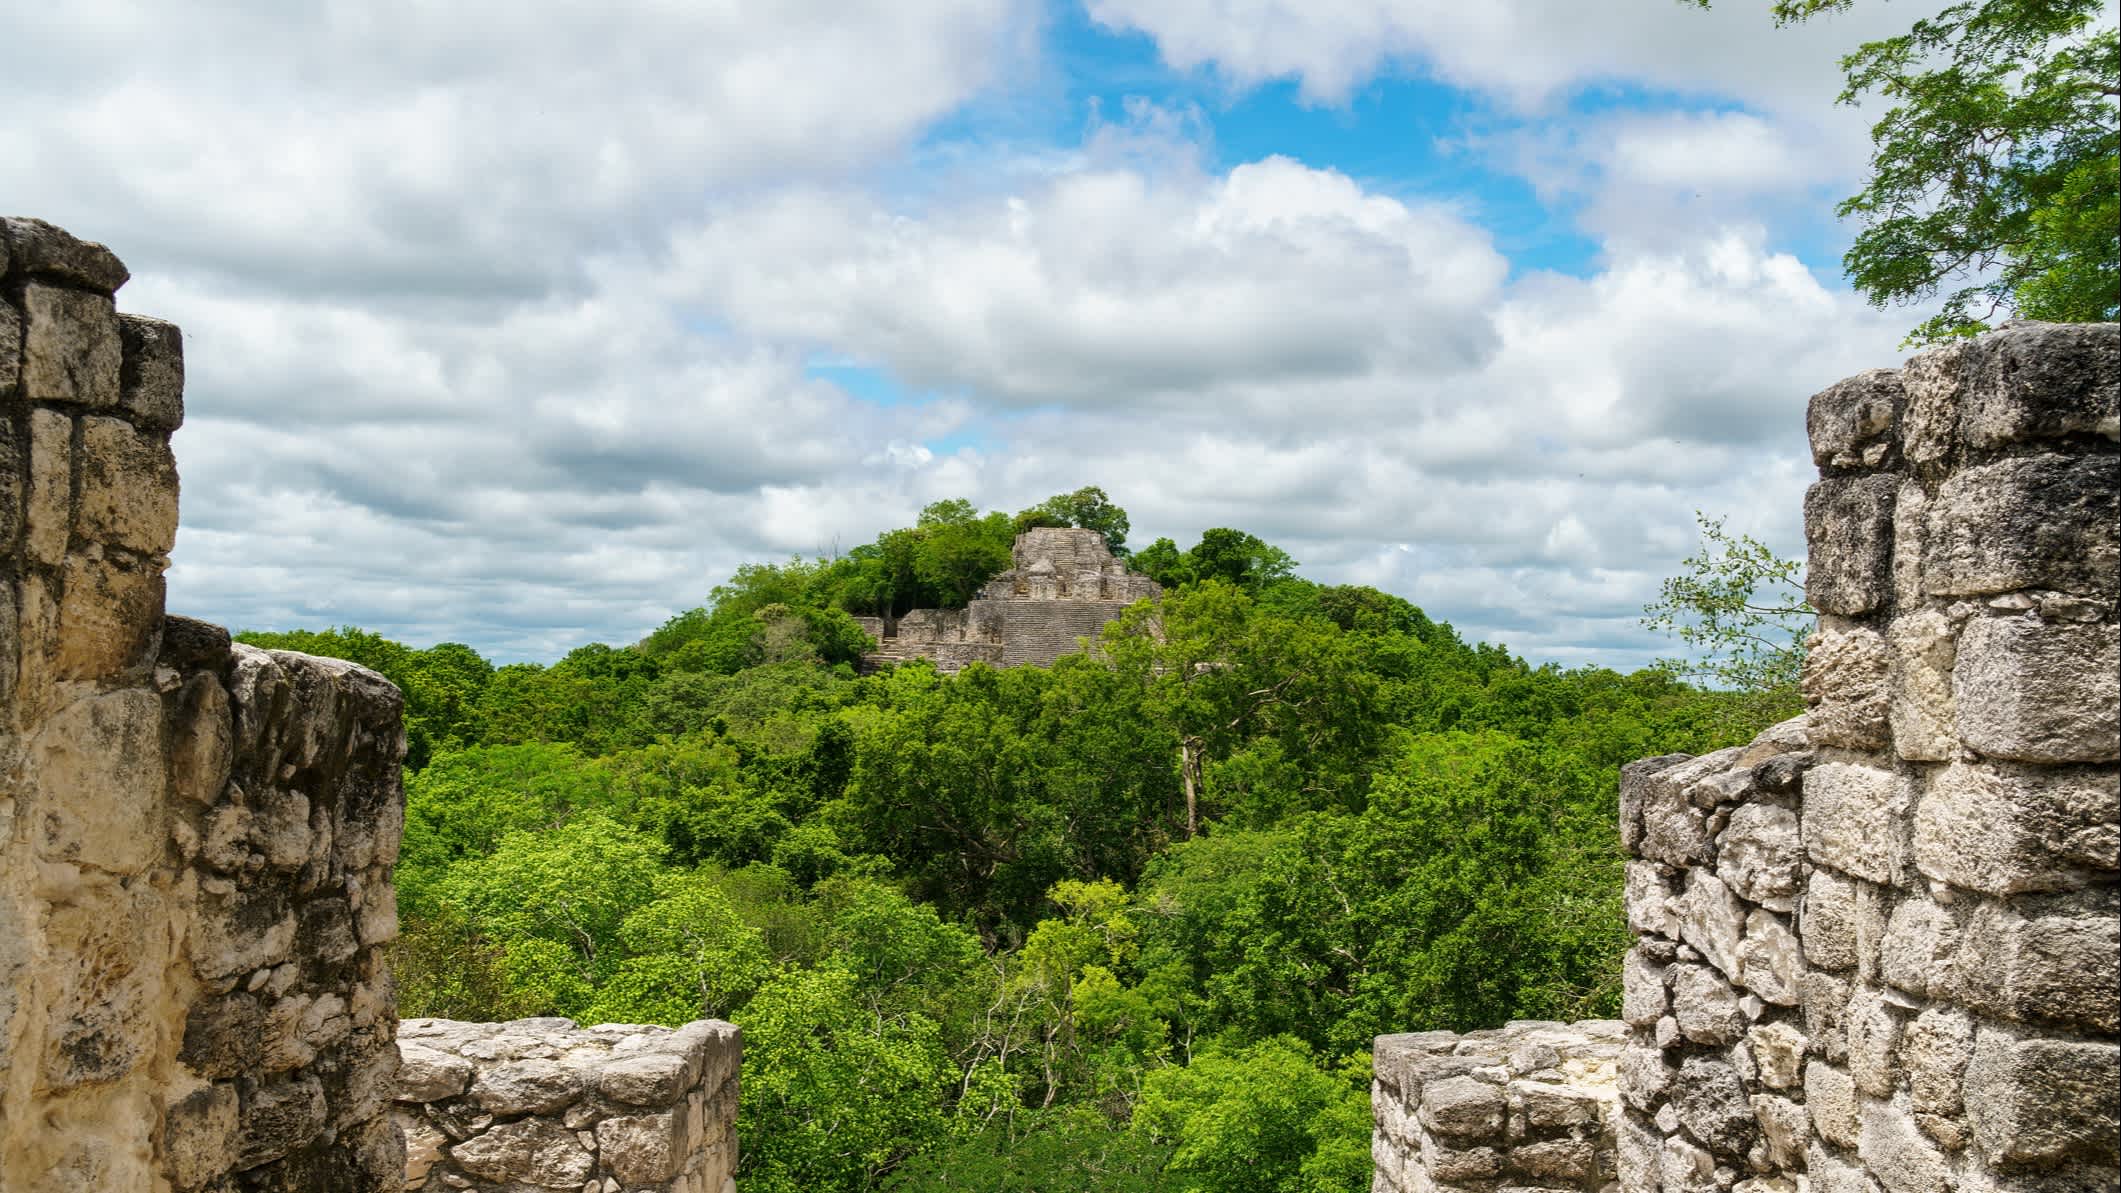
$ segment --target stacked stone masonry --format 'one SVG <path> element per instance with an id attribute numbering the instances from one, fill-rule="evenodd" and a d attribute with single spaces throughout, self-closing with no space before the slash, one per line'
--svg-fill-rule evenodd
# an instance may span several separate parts
<path id="1" fill-rule="evenodd" d="M 1811 400 L 1807 426 L 1821 478 L 1807 495 L 1808 597 L 1821 616 L 1803 677 L 1808 713 L 1739 748 L 1642 760 L 1623 769 L 1620 814 L 1627 864 L 1626 915 L 1637 942 L 1625 961 L 1617 1168 L 1622 1188 L 1680 1193 L 2055 1193 L 2121 1189 L 2121 471 L 2121 327 L 2018 324 L 1838 383 Z M 1386 1183 L 1386 1161 L 1415 1165 L 1383 1096 L 1378 1101 L 1379 1188 L 1464 1187 L 1431 1169 Z"/>
<path id="2" fill-rule="evenodd" d="M 1045 666 L 1078 649 L 1137 600 L 1158 598 L 1162 590 L 1154 580 L 1130 571 L 1109 551 L 1102 536 L 1093 530 L 1039 527 L 1020 534 L 1013 545 L 1014 567 L 988 583 L 964 610 L 914 610 L 893 619 L 859 617 L 858 621 L 879 645 L 864 661 L 868 669 L 917 657 L 928 659 L 944 672 L 954 672 L 974 662 L 1003 667 L 1031 664 Z"/>
<path id="3" fill-rule="evenodd" d="M 1375 1117 L 1373 1193 L 1433 1193 L 1442 1189 L 1482 1193 L 1530 1189 L 1595 1193 L 1616 1188 L 1617 1071 L 1627 1026 L 1614 1020 L 1570 1024 L 1519 1021 L 1497 1030 L 1460 1035 L 1443 1031 L 1378 1037 L 1374 1050 L 1373 1113 Z"/>
<path id="4" fill-rule="evenodd" d="M 734 1127 L 742 1047 L 733 1025 L 704 1020 L 677 1030 L 621 1024 L 582 1029 L 567 1019 L 530 1019 L 492 1025 L 413 1018 L 400 1025 L 401 1072 L 395 1113 L 407 1140 L 406 1190 L 487 1190 L 502 1193 L 531 1187 L 597 1193 L 733 1193 L 737 1157 Z"/>
<path id="5" fill-rule="evenodd" d="M 182 418 L 183 349 L 175 326 L 117 312 L 112 295 L 128 274 L 111 252 L 35 220 L 0 220 L 0 1133 L 0 1193 L 284 1190 L 326 1193 L 396 1187 L 402 1149 L 387 1112 L 396 1067 L 394 999 L 382 948 L 396 932 L 392 871 L 402 821 L 400 696 L 387 682 L 350 664 L 234 645 L 221 629 L 163 614 L 163 575 L 176 528 L 177 480 L 168 440 Z"/>

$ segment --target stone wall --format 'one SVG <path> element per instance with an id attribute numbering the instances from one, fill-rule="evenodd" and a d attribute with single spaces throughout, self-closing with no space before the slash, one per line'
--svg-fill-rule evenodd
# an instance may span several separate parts
<path id="1" fill-rule="evenodd" d="M 1529 1189 L 1599 1193 L 1615 1182 L 1616 1077 L 1626 1026 L 1618 1021 L 1591 1021 L 1575 1024 L 1519 1021 L 1498 1029 L 1461 1035 L 1445 1031 L 1378 1037 L 1373 1051 L 1374 1193 L 1424 1193 L 1444 1189 L 1481 1193 Z"/>
<path id="2" fill-rule="evenodd" d="M 1621 1178 L 1628 1189 L 1796 1189 L 1941 1193 L 1952 1190 L 2109 1190 L 2121 1185 L 2121 774 L 2121 629 L 2115 613 L 2121 566 L 2121 328 L 2020 324 L 1838 384 L 1813 398 L 1807 423 L 1821 478 L 1807 496 L 1808 598 L 1821 615 L 1804 678 L 1809 715 L 1737 750 L 1633 763 L 1623 778 L 1622 831 L 1631 854 L 1626 904 L 1639 942 L 1627 960 Z"/>
<path id="3" fill-rule="evenodd" d="M 733 1193 L 737 1157 L 735 1127 L 741 1047 L 735 1027 L 719 1021 L 700 1021 L 677 1030 L 649 1026 L 609 1025 L 584 1029 L 567 1019 L 531 1019 L 490 1025 L 415 1018 L 400 1025 L 403 1062 L 395 1112 L 408 1141 L 404 1189 L 488 1190 L 509 1193 L 530 1186 L 601 1193 Z"/>
<path id="4" fill-rule="evenodd" d="M 164 614 L 162 577 L 176 527 L 177 481 L 168 439 L 182 418 L 182 341 L 172 325 L 116 312 L 112 295 L 128 273 L 110 252 L 34 220 L 0 220 L 0 1121 L 0 1193 L 126 1193 L 179 1190 L 369 1193 L 401 1184 L 403 1147 L 386 1113 L 396 1066 L 393 994 L 381 946 L 396 933 L 392 871 L 402 819 L 400 698 L 387 682 L 350 664 L 231 645 L 224 630 Z"/>
<path id="5" fill-rule="evenodd" d="M 857 618 L 879 647 L 863 660 L 867 669 L 915 658 L 929 658 L 941 671 L 954 672 L 976 661 L 994 666 L 1045 665 L 1079 649 L 1083 638 L 1094 638 L 1132 603 L 1161 595 L 1157 582 L 1131 571 L 1107 549 L 1103 537 L 1095 531 L 1067 528 L 1035 528 L 1018 535 L 1013 548 L 1014 567 L 988 583 L 964 610 L 912 610 L 894 619 Z"/>

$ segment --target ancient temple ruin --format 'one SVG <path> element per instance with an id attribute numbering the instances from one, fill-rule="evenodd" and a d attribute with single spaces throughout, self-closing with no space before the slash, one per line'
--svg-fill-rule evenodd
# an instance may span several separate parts
<path id="1" fill-rule="evenodd" d="M 2019 324 L 1845 380 L 1812 398 L 1807 425 L 1820 478 L 1807 495 L 1808 599 L 1821 615 L 1803 676 L 1808 713 L 1729 750 L 1645 759 L 1623 769 L 1619 804 L 1630 930 L 1621 1022 L 1513 1025 L 1503 1032 L 1380 1037 L 1375 1048 L 1376 1193 L 1536 1188 L 1704 1193 L 2074 1193 L 2121 1187 L 2121 459 L 2121 326 Z"/>
<path id="2" fill-rule="evenodd" d="M 1073 528 L 1035 528 L 1018 535 L 1013 547 L 1014 568 L 994 577 L 963 610 L 920 609 L 892 618 L 856 618 L 879 646 L 863 660 L 868 668 L 915 658 L 929 659 L 944 672 L 954 672 L 976 661 L 1000 668 L 1028 664 L 1044 666 L 1079 648 L 1081 639 L 1094 637 L 1132 603 L 1162 595 L 1158 582 L 1130 570 L 1110 552 L 1101 533 Z"/>

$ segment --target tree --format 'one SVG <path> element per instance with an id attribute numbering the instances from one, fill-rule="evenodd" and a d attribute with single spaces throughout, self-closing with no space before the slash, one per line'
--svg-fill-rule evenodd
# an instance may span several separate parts
<path id="1" fill-rule="evenodd" d="M 2121 133 L 2116 104 L 2121 94 L 2121 36 L 2104 24 L 2102 0 L 1961 0 L 1902 35 L 1865 44 L 1841 61 L 1847 83 L 1838 100 L 1850 105 L 1875 92 L 1893 105 L 1873 127 L 1873 176 L 1864 190 L 1839 204 L 1838 214 L 1861 217 L 1866 225 L 1843 259 L 1850 279 L 1877 306 L 1928 300 L 1955 283 L 1939 313 L 1910 332 L 1911 342 L 1932 342 L 1974 334 L 2000 314 L 2070 322 L 2114 320 L 2121 312 Z M 1779 24 L 1849 7 L 1854 0 L 1777 0 L 1772 10 Z"/>
<path id="2" fill-rule="evenodd" d="M 1766 711 L 1792 715 L 1803 707 L 1798 687 L 1804 658 L 1802 639 L 1814 612 L 1803 600 L 1803 563 L 1782 558 L 1752 536 L 1726 532 L 1723 518 L 1712 519 L 1697 511 L 1702 550 L 1684 560 L 1682 573 L 1663 581 L 1660 599 L 1644 608 L 1643 626 L 1675 635 L 1698 656 L 1696 660 L 1663 660 L 1661 665 L 1674 673 L 1694 676 L 1751 695 Z"/>

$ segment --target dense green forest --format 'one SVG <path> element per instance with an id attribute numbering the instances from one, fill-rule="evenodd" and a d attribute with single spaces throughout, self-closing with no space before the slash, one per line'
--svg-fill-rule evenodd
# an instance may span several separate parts
<path id="1" fill-rule="evenodd" d="M 1094 525 L 1124 548 L 1125 515 L 1093 488 L 1011 517 L 951 501 L 837 559 L 751 566 L 632 646 L 584 645 L 553 665 L 493 664 L 456 643 L 417 650 L 357 629 L 242 635 L 246 642 L 356 659 L 396 681 L 408 698 L 407 824 L 398 878 L 403 937 L 396 954 L 403 1014 L 488 1019 L 535 1015 L 674 1024 L 711 1015 L 743 1026 L 742 1187 L 757 1192 L 858 1190 L 1185 1190 L 1359 1193 L 1369 1187 L 1368 1047 L 1374 1034 L 1614 1013 L 1625 945 L 1615 807 L 1618 766 L 1641 755 L 1726 745 L 1782 710 L 1681 683 L 1669 671 L 1535 668 L 1375 589 L 1308 582 L 1285 553 L 1241 530 L 1213 529 L 1188 550 L 1161 539 L 1132 557 L 1169 586 L 1160 605 L 1136 605 L 1085 653 L 1052 666 L 939 674 L 923 661 L 858 676 L 865 639 L 848 613 L 963 600 L 1009 562 L 1009 539 L 1025 524 Z"/>

